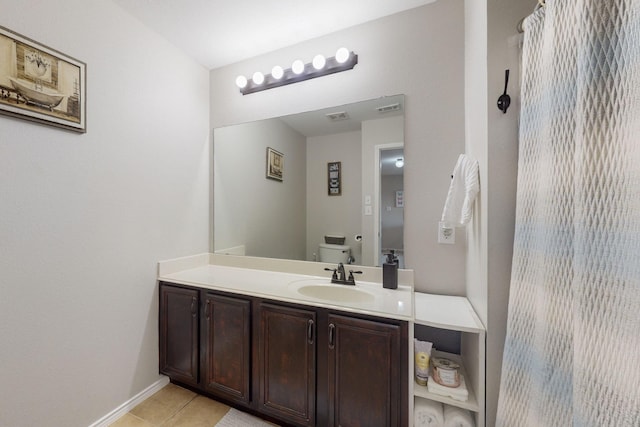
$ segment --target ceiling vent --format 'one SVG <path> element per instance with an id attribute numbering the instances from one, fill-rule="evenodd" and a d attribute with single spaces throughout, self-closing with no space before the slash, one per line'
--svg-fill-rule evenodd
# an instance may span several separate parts
<path id="1" fill-rule="evenodd" d="M 380 113 L 386 113 L 396 111 L 400 111 L 401 107 L 399 103 L 396 103 L 384 106 L 376 107 L 376 110 Z"/>
<path id="2" fill-rule="evenodd" d="M 340 121 L 347 120 L 350 118 L 347 112 L 343 111 L 339 112 L 335 112 L 326 114 L 326 117 L 331 121 Z"/>

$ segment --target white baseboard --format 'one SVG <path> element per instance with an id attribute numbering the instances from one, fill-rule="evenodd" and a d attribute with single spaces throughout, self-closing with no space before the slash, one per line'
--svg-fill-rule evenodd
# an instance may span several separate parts
<path id="1" fill-rule="evenodd" d="M 245 245 L 240 245 L 234 247 L 216 250 L 215 253 L 217 254 L 232 255 L 245 256 L 246 254 L 246 249 Z"/>
<path id="2" fill-rule="evenodd" d="M 169 377 L 163 376 L 160 379 L 127 401 L 122 404 L 106 415 L 89 426 L 90 427 L 107 427 L 116 421 L 140 403 L 161 389 L 169 383 Z"/>

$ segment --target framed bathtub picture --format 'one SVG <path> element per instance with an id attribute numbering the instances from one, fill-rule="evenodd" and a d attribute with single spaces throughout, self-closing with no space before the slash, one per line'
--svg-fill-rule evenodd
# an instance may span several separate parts
<path id="1" fill-rule="evenodd" d="M 14 117 L 82 133 L 86 132 L 86 64 L 73 58 L 10 30 L 0 26 L 0 114 Z"/>
<path id="2" fill-rule="evenodd" d="M 276 180 L 281 182 L 283 181 L 284 161 L 284 157 L 283 153 L 277 151 L 272 148 L 267 147 L 267 161 L 266 178 Z"/>

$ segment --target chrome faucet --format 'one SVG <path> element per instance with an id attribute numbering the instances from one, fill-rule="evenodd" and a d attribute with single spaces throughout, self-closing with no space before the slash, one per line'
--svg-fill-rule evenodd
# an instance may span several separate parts
<path id="1" fill-rule="evenodd" d="M 338 280 L 342 281 L 346 281 L 346 274 L 343 263 L 339 263 L 337 269 Z"/>
<path id="2" fill-rule="evenodd" d="M 345 269 L 343 263 L 339 263 L 337 267 L 333 269 L 331 268 L 325 268 L 326 271 L 331 271 L 333 272 L 331 280 L 331 283 L 347 285 L 356 285 L 355 281 L 354 274 L 362 274 L 362 271 L 357 271 L 349 270 L 349 276 L 347 277 Z"/>

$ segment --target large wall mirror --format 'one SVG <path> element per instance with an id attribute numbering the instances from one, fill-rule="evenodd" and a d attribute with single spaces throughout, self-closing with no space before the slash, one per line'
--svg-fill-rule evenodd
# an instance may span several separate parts
<path id="1" fill-rule="evenodd" d="M 339 260 L 356 264 L 371 266 L 381 265 L 382 254 L 393 250 L 399 257 L 403 268 L 404 191 L 403 187 L 404 153 L 404 95 L 395 95 L 314 111 L 214 129 L 214 249 L 216 253 L 298 260 L 332 262 Z"/>

